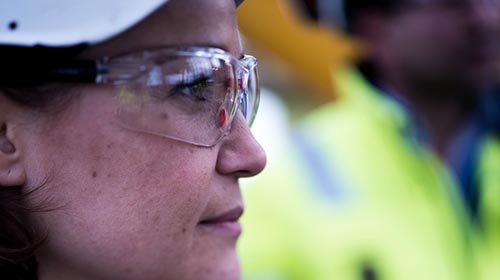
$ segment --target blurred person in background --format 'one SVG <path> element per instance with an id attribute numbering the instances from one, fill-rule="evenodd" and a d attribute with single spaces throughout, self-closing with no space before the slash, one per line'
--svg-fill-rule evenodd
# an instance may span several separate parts
<path id="1" fill-rule="evenodd" d="M 346 0 L 343 5 L 345 27 L 364 47 L 366 57 L 354 67 L 349 67 L 332 75 L 338 99 L 315 110 L 296 128 L 280 161 L 270 164 L 263 177 L 254 181 L 244 195 L 255 206 L 248 209 L 244 222 L 250 235 L 244 235 L 240 245 L 245 279 L 464 279 L 500 279 L 500 176 L 500 146 L 498 120 L 498 101 L 494 101 L 495 69 L 499 53 L 499 30 L 500 2 L 492 0 L 406 0 Z M 304 7 L 319 21 L 332 18 L 324 9 L 335 1 L 303 1 Z"/>

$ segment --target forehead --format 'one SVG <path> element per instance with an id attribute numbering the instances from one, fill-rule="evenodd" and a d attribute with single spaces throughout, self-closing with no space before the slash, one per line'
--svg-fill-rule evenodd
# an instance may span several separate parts
<path id="1" fill-rule="evenodd" d="M 83 56 L 89 58 L 96 58 L 104 56 L 111 56 L 141 50 L 169 46 L 201 46 L 218 47 L 226 50 L 237 56 L 241 53 L 237 26 L 235 5 L 233 0 L 212 0 L 208 1 L 190 0 L 171 0 L 150 16 L 132 28 L 112 39 L 90 48 Z"/>

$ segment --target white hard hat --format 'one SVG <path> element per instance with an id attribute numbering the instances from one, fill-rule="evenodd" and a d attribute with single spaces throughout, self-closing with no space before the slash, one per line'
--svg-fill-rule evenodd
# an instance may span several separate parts
<path id="1" fill-rule="evenodd" d="M 84 43 L 93 44 L 106 40 L 132 26 L 170 0 L 17 0 L 13 1 L 3 0 L 0 3 L 0 45 L 32 46 L 36 45 L 51 46 L 70 46 Z M 243 0 L 235 0 L 236 5 L 240 4 Z"/>

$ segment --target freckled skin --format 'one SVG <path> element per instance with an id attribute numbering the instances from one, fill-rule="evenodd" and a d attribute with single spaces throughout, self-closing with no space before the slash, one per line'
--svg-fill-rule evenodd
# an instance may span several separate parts
<path id="1" fill-rule="evenodd" d="M 126 129 L 116 123 L 116 92 L 111 86 L 78 86 L 79 95 L 63 111 L 53 118 L 34 118 L 32 123 L 18 127 L 27 178 L 25 190 L 27 192 L 47 181 L 37 196 L 32 196 L 29 203 L 35 205 L 48 198 L 53 206 L 62 206 L 54 211 L 35 213 L 29 217 L 34 226 L 47 235 L 47 240 L 36 255 L 39 265 L 39 279 L 152 279 L 197 279 L 239 279 L 239 266 L 235 248 L 236 239 L 201 230 L 198 225 L 199 221 L 243 205 L 237 178 L 257 175 L 265 166 L 265 155 L 241 117 L 237 115 L 230 134 L 213 148 L 203 148 Z M 115 38 L 89 49 L 82 57 L 95 58 L 163 46 L 189 45 L 198 46 L 220 46 L 238 57 L 241 52 L 236 26 L 234 0 L 172 0 L 168 4 L 140 24 Z"/>

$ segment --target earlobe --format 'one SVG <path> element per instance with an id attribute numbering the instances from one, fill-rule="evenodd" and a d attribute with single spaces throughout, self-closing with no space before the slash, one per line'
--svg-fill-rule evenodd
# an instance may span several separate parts
<path id="1" fill-rule="evenodd" d="M 24 185 L 26 180 L 26 176 L 23 164 L 22 163 L 20 150 L 16 147 L 15 142 L 12 137 L 10 132 L 11 126 L 7 124 L 0 119 L 0 187 L 8 187 Z"/>

